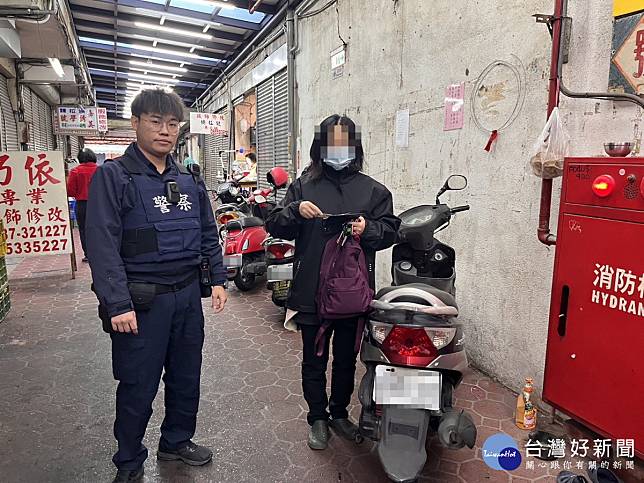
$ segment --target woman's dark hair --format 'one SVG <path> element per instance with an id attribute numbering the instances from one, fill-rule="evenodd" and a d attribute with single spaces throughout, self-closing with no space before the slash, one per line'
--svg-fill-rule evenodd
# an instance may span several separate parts
<path id="1" fill-rule="evenodd" d="M 250 152 L 248 153 L 247 153 L 245 157 L 249 159 L 252 163 L 256 163 L 257 162 L 257 158 L 255 153 Z"/>
<path id="2" fill-rule="evenodd" d="M 140 92 L 133 100 L 131 106 L 131 111 L 133 116 L 138 117 L 142 114 L 159 115 L 163 116 L 170 115 L 177 119 L 180 122 L 184 120 L 184 105 L 180 97 L 175 92 L 168 92 L 160 88 L 154 89 L 146 89 Z"/>
<path id="3" fill-rule="evenodd" d="M 361 139 L 361 133 L 356 127 L 355 123 L 348 117 L 335 114 L 328 117 L 319 124 L 316 128 L 313 142 L 310 149 L 310 153 L 311 163 L 308 171 L 313 179 L 317 179 L 323 174 L 322 147 L 328 146 L 329 132 L 335 125 L 346 126 L 349 134 L 349 146 L 355 147 L 355 158 L 347 169 L 351 172 L 361 171 L 363 169 L 364 155 Z"/>
<path id="4" fill-rule="evenodd" d="M 97 158 L 95 153 L 91 150 L 87 148 L 84 148 L 79 151 L 78 156 L 78 160 L 80 164 L 90 162 L 96 163 L 97 162 Z"/>

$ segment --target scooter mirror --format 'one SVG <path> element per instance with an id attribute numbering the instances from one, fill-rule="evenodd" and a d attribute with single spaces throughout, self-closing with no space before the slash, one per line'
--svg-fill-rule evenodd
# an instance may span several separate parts
<path id="1" fill-rule="evenodd" d="M 462 190 L 466 188 L 468 183 L 467 178 L 462 175 L 451 175 L 447 180 L 445 184 L 447 190 Z"/>
<path id="2" fill-rule="evenodd" d="M 436 196 L 436 204 L 439 204 L 439 199 L 442 194 L 449 190 L 460 190 L 464 189 L 467 185 L 467 178 L 462 175 L 451 175 L 446 181 L 439 191 Z"/>

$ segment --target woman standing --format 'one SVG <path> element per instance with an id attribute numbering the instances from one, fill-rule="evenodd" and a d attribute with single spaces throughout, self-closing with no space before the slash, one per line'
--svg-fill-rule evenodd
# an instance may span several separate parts
<path id="1" fill-rule="evenodd" d="M 347 410 L 354 388 L 356 357 L 355 346 L 358 318 L 335 320 L 325 333 L 325 347 L 321 356 L 316 355 L 315 338 L 322 323 L 317 313 L 315 300 L 322 256 L 327 240 L 340 234 L 341 225 L 321 219 L 323 214 L 363 213 L 353 224 L 353 233 L 359 236 L 368 266 L 371 288 L 375 287 L 374 267 L 376 251 L 388 248 L 393 244 L 400 221 L 393 213 L 392 195 L 387 188 L 362 172 L 364 155 L 359 133 L 352 119 L 333 114 L 318 126 L 310 151 L 311 163 L 304 173 L 289 188 L 285 197 L 266 219 L 267 229 L 272 236 L 296 241 L 294 276 L 286 307 L 298 313 L 294 319 L 302 335 L 303 345 L 302 378 L 303 393 L 309 407 L 307 419 L 311 427 L 307 444 L 313 449 L 326 449 L 329 436 L 329 426 L 341 436 L 353 440 L 358 427 L 349 420 Z M 333 358 L 330 402 L 326 393 L 326 373 L 331 335 L 333 334 Z"/>
<path id="2" fill-rule="evenodd" d="M 93 151 L 85 148 L 80 151 L 78 155 L 79 165 L 70 172 L 67 182 L 67 188 L 68 196 L 76 198 L 76 217 L 78 224 L 82 248 L 84 254 L 82 262 L 88 263 L 87 254 L 85 232 L 86 211 L 89 187 L 92 178 L 97 168 L 97 157 Z"/>

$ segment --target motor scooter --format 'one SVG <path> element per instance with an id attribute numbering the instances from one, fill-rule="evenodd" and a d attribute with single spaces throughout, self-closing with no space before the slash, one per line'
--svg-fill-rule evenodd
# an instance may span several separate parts
<path id="1" fill-rule="evenodd" d="M 268 235 L 265 229 L 264 221 L 270 212 L 276 205 L 276 200 L 269 201 L 268 197 L 272 195 L 276 198 L 277 190 L 284 188 L 288 183 L 288 173 L 282 167 L 274 167 L 267 174 L 267 179 L 272 188 L 257 189 L 245 202 L 250 211 L 250 215 L 228 221 L 225 225 L 225 237 L 223 251 L 223 261 L 228 273 L 228 279 L 233 281 L 239 290 L 244 291 L 251 290 L 255 283 L 256 277 L 263 275 L 266 271 L 265 247 L 264 242 Z"/>
<path id="2" fill-rule="evenodd" d="M 462 190 L 468 185 L 465 176 L 450 176 L 437 195 L 435 204 L 414 207 L 399 215 L 402 221 L 392 253 L 392 286 L 381 289 L 374 298 L 365 328 L 360 357 L 367 370 L 359 387 L 359 399 L 362 406 L 357 439 L 367 437 L 377 442 L 377 454 L 388 477 L 395 482 L 415 482 L 427 461 L 426 442 L 431 433 L 436 433 L 443 446 L 453 449 L 475 446 L 477 430 L 471 416 L 464 411 L 452 407 L 453 391 L 461 382 L 468 363 L 464 345 L 463 325 L 457 321 L 458 307 L 455 298 L 455 249 L 435 239 L 435 234 L 448 226 L 454 214 L 469 210 L 469 206 L 450 207 L 440 202 L 439 197 L 448 190 Z"/>

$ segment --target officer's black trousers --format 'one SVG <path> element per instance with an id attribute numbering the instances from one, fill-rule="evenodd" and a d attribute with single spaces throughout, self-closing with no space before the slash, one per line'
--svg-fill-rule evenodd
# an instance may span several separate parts
<path id="1" fill-rule="evenodd" d="M 357 324 L 357 319 L 336 320 L 326 331 L 323 356 L 316 356 L 315 340 L 320 326 L 314 325 L 299 325 L 302 334 L 303 346 L 302 379 L 303 395 L 309 407 L 307 418 L 308 423 L 312 425 L 317 420 L 328 420 L 329 416 L 335 419 L 348 418 L 347 410 L 354 390 L 354 383 L 356 364 L 356 356 L 355 347 Z M 329 401 L 326 390 L 327 382 L 326 374 L 329 355 L 329 345 L 333 333 L 333 353 L 331 387 L 331 396 Z"/>
<path id="2" fill-rule="evenodd" d="M 118 469 L 136 469 L 141 466 L 149 454 L 142 442 L 152 411 L 152 404 L 157 393 L 162 371 L 165 385 L 165 418 L 162 424 L 159 447 L 164 450 L 175 450 L 194 436 L 199 400 L 200 376 L 204 335 L 204 321 L 201 303 L 199 281 L 195 280 L 191 285 L 180 291 L 156 296 L 153 306 L 149 311 L 137 313 L 139 335 L 112 333 L 112 356 L 114 377 L 119 381 L 116 398 L 116 418 L 113 431 L 118 442 L 118 450 L 112 459 Z"/>

